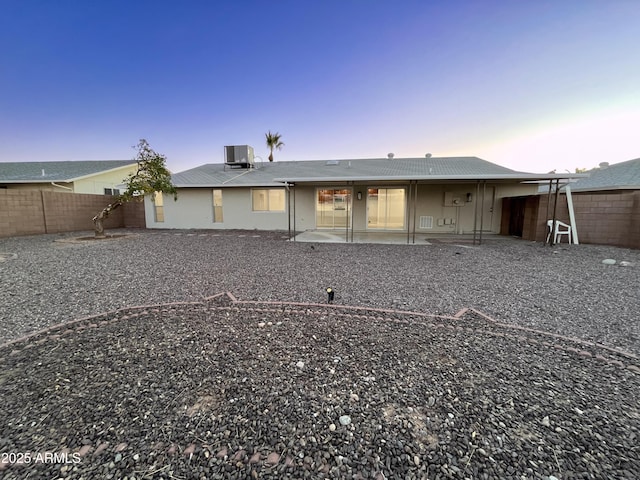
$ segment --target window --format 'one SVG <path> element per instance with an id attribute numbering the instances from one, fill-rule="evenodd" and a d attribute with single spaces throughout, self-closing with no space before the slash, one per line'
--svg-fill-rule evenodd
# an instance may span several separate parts
<path id="1" fill-rule="evenodd" d="M 153 199 L 154 204 L 155 222 L 164 222 L 163 196 L 162 192 L 155 192 Z"/>
<path id="2" fill-rule="evenodd" d="M 104 194 L 107 195 L 119 195 L 120 193 L 119 189 L 111 188 L 104 188 Z"/>
<path id="3" fill-rule="evenodd" d="M 278 211 L 282 212 L 285 211 L 285 189 L 254 189 L 252 192 L 252 211 L 267 211 L 274 212 Z"/>
<path id="4" fill-rule="evenodd" d="M 222 189 L 215 189 L 212 191 L 213 211 L 213 223 L 223 223 L 223 214 L 222 193 Z"/>

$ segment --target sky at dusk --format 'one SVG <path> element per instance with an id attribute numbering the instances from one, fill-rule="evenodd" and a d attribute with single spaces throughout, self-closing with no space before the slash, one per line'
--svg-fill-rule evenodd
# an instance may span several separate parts
<path id="1" fill-rule="evenodd" d="M 206 163 L 222 163 L 224 145 L 250 144 L 260 158 L 267 160 L 266 131 L 279 132 L 285 144 L 275 160 L 363 158 L 385 157 L 391 151 L 397 157 L 448 156 L 476 156 L 513 169 L 538 173 L 596 167 L 601 161 L 616 163 L 640 157 L 640 0 L 474 0 L 463 1 L 357 0 L 184 1 L 142 0 L 0 0 L 0 162 L 125 159 L 134 158 L 132 146 L 145 137 L 155 150 L 167 156 L 167 165 L 174 173 Z"/>

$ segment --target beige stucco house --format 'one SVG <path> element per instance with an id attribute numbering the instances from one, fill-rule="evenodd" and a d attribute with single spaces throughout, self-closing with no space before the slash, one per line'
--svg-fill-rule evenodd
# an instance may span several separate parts
<path id="1" fill-rule="evenodd" d="M 241 229 L 305 231 L 310 230 L 331 230 L 349 233 L 358 232 L 405 232 L 466 234 L 476 232 L 501 233 L 502 198 L 536 194 L 539 180 L 566 179 L 567 175 L 523 173 L 511 170 L 476 157 L 418 158 L 391 158 L 271 162 L 234 164 L 208 164 L 173 175 L 173 182 L 178 188 L 178 201 L 157 195 L 144 201 L 147 228 Z"/>
<path id="2" fill-rule="evenodd" d="M 124 181 L 130 173 L 135 173 L 137 169 L 137 162 L 133 160 L 109 160 L 107 161 L 72 161 L 50 162 L 0 162 L 0 188 L 9 189 L 37 190 L 75 193 L 96 194 L 100 195 L 109 194 L 117 194 L 123 186 Z"/>

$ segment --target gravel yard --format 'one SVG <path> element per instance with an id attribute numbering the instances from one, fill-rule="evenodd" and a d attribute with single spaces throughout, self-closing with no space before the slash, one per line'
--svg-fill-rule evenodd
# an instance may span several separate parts
<path id="1" fill-rule="evenodd" d="M 428 246 L 288 243 L 279 232 L 120 232 L 134 235 L 100 242 L 69 242 L 73 234 L 0 239 L 0 334 L 6 344 L 0 348 L 0 393 L 4 406 L 0 427 L 0 475 L 4 478 L 388 478 L 533 479 L 636 478 L 640 469 L 640 393 L 639 251 L 589 245 L 548 247 L 525 241 L 491 240 L 475 248 L 443 243 Z M 17 342 L 17 337 L 86 316 L 93 316 Z M 335 306 L 291 304 L 325 302 L 328 285 L 336 290 Z M 68 453 L 68 463 L 40 458 L 44 452 Z M 632 263 L 627 267 L 601 264 L 605 257 Z"/>

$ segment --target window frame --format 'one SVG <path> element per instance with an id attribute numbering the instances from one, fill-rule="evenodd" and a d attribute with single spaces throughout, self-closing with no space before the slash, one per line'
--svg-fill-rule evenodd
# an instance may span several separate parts
<path id="1" fill-rule="evenodd" d="M 154 192 L 153 196 L 154 212 L 154 221 L 157 223 L 165 223 L 164 205 L 163 192 Z"/>
<path id="2" fill-rule="evenodd" d="M 223 200 L 223 194 L 222 189 L 212 189 L 212 219 L 213 223 L 224 223 Z M 216 193 L 219 193 L 218 199 L 217 197 Z M 217 204 L 217 200 L 219 200 L 219 204 Z M 215 212 L 219 212 L 219 216 L 217 213 Z"/>
<path id="3" fill-rule="evenodd" d="M 286 213 L 286 192 L 285 188 L 280 188 L 276 187 L 274 188 L 255 188 L 251 189 L 251 211 L 254 213 Z M 255 196 L 257 192 L 265 192 L 266 208 L 264 209 L 256 209 Z M 276 200 L 282 204 L 282 208 L 278 209 L 272 208 L 272 204 L 271 193 L 276 192 L 282 195 L 281 199 Z"/>

